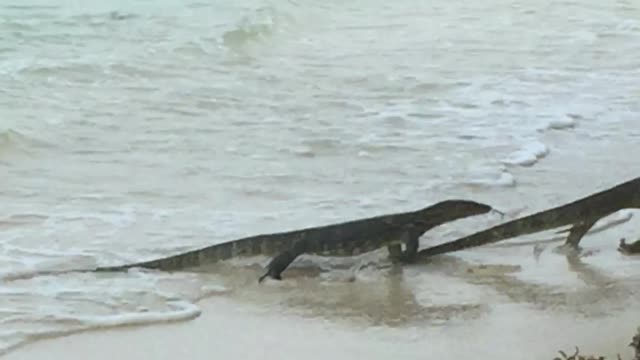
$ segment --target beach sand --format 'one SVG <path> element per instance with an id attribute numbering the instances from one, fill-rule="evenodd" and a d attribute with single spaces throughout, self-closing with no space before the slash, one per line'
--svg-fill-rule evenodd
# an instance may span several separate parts
<path id="1" fill-rule="evenodd" d="M 156 360 L 183 359 L 199 360 L 224 358 L 249 359 L 354 359 L 362 357 L 369 359 L 428 359 L 432 358 L 451 359 L 467 358 L 490 359 L 552 359 L 559 348 L 572 353 L 575 345 L 580 346 L 581 351 L 612 355 L 619 353 L 625 358 L 630 358 L 631 351 L 627 346 L 638 324 L 638 309 L 632 309 L 604 319 L 578 320 L 571 316 L 543 316 L 525 311 L 505 308 L 482 321 L 473 321 L 463 326 L 446 326 L 431 328 L 418 328 L 382 330 L 374 328 L 346 327 L 317 320 L 291 317 L 283 314 L 257 314 L 224 299 L 210 299 L 199 303 L 204 313 L 193 321 L 173 324 L 85 333 L 72 336 L 38 342 L 6 356 L 7 360 L 57 359 L 66 360 L 80 359 L 107 360 L 152 359 Z"/>

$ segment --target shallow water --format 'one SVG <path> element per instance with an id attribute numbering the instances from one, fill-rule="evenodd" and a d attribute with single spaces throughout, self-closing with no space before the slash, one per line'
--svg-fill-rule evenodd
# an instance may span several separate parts
<path id="1" fill-rule="evenodd" d="M 638 176 L 632 150 L 640 146 L 640 70 L 640 6 L 633 2 L 537 2 L 491 1 L 471 5 L 452 2 L 381 1 L 323 2 L 300 1 L 198 2 L 85 2 L 41 0 L 0 5 L 0 271 L 5 279 L 15 274 L 137 261 L 239 237 L 418 208 L 448 197 L 473 198 L 512 212 L 528 212 L 566 202 Z M 4 282 L 0 287 L 0 350 L 43 336 L 111 325 L 190 319 L 200 312 L 194 300 L 214 294 L 268 309 L 335 321 L 388 327 L 424 325 L 491 316 L 495 301 L 537 306 L 542 312 L 556 310 L 596 317 L 624 305 L 638 278 L 632 261 L 614 253 L 618 236 L 634 237 L 634 222 L 589 238 L 600 252 L 586 260 L 592 267 L 579 266 L 581 277 L 568 270 L 566 259 L 547 251 L 537 263 L 529 247 L 464 252 L 438 266 L 424 263 L 395 274 L 385 269 L 382 253 L 344 260 L 303 257 L 284 285 L 258 287 L 254 280 L 265 257 L 216 266 L 213 274 L 73 274 Z M 471 278 L 445 269 L 466 269 L 460 259 L 473 263 L 512 264 L 523 267 L 511 276 Z M 449 225 L 424 237 L 422 245 L 452 238 L 496 222 L 496 218 L 480 217 Z M 362 261 L 378 264 L 353 272 Z M 602 284 L 616 288 L 603 297 Z"/>

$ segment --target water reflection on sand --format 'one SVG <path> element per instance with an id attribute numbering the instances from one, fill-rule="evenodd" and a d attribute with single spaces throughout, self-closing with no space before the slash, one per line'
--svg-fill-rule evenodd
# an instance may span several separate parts
<path id="1" fill-rule="evenodd" d="M 257 285 L 256 276 L 260 271 L 259 267 L 230 270 L 224 280 L 230 291 L 228 295 L 235 300 L 258 305 L 270 311 L 279 311 L 335 321 L 372 326 L 387 326 L 398 327 L 422 325 L 433 325 L 479 318 L 493 311 L 513 305 L 524 306 L 530 309 L 551 312 L 560 312 L 586 318 L 605 316 L 628 305 L 626 299 L 631 299 L 637 294 L 638 282 L 635 278 L 617 278 L 575 255 L 547 255 L 566 259 L 566 273 L 576 274 L 578 281 L 564 286 L 520 279 L 519 275 L 523 269 L 520 265 L 493 263 L 477 264 L 455 256 L 438 256 L 428 262 L 405 266 L 395 266 L 383 261 L 360 268 L 356 271 L 347 267 L 328 271 L 319 267 L 309 266 L 291 267 L 282 282 L 272 282 L 265 286 Z"/>

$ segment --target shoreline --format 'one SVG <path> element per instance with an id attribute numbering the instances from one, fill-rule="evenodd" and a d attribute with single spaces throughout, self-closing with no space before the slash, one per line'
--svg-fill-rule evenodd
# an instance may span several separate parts
<path id="1" fill-rule="evenodd" d="M 119 328 L 88 332 L 51 339 L 43 339 L 24 346 L 2 357 L 8 360 L 54 359 L 146 359 L 165 360 L 183 358 L 197 360 L 221 357 L 247 359 L 297 358 L 304 354 L 311 358 L 353 359 L 358 356 L 365 356 L 369 359 L 415 359 L 415 354 L 422 352 L 427 357 L 437 356 L 454 359 L 467 356 L 471 353 L 480 358 L 507 359 L 553 359 L 560 349 L 571 355 L 576 345 L 582 354 L 600 354 L 613 358 L 619 353 L 623 359 L 632 359 L 632 350 L 628 345 L 637 328 L 636 312 L 628 310 L 605 319 L 590 320 L 559 316 L 513 317 L 508 305 L 493 314 L 493 319 L 475 320 L 455 325 L 380 329 L 329 323 L 325 320 L 283 314 L 263 313 L 255 309 L 248 309 L 227 299 L 209 298 L 197 304 L 202 308 L 202 315 L 191 321 L 142 327 Z M 523 316 L 530 311 L 518 310 Z M 489 346 L 488 341 L 501 346 Z"/>
<path id="2" fill-rule="evenodd" d="M 582 354 L 600 354 L 613 358 L 619 353 L 623 359 L 631 359 L 630 336 L 638 326 L 637 312 L 632 310 L 639 304 L 630 304 L 615 293 L 602 296 L 598 292 L 603 280 L 593 270 L 603 270 L 608 276 L 629 276 L 634 260 L 626 258 L 620 262 L 616 249 L 620 237 L 632 235 L 637 223 L 634 217 L 631 221 L 588 237 L 582 242 L 589 247 L 597 247 L 602 251 L 584 260 L 591 268 L 591 292 L 585 301 L 573 292 L 552 295 L 562 298 L 562 306 L 554 309 L 554 298 L 543 299 L 542 303 L 551 309 L 535 309 L 536 302 L 548 287 L 535 288 L 539 284 L 575 289 L 575 276 L 558 255 L 543 254 L 542 268 L 536 268 L 529 248 L 515 247 L 494 248 L 484 247 L 463 252 L 467 258 L 483 259 L 486 263 L 510 261 L 523 265 L 525 279 L 500 284 L 494 289 L 466 292 L 476 284 L 460 286 L 460 279 L 434 274 L 427 268 L 406 268 L 406 284 L 390 284 L 391 299 L 379 294 L 382 280 L 356 282 L 344 287 L 332 283 L 329 293 L 318 278 L 297 280 L 292 276 L 283 289 L 239 288 L 240 295 L 207 297 L 196 302 L 202 314 L 190 321 L 88 331 L 27 343 L 1 357 L 10 360 L 63 359 L 111 359 L 118 356 L 122 360 L 191 358 L 195 360 L 216 357 L 251 359 L 275 358 L 348 359 L 363 355 L 369 359 L 416 359 L 415 354 L 423 353 L 427 357 L 455 358 L 468 357 L 470 353 L 480 358 L 507 359 L 553 359 L 561 349 L 571 356 L 576 345 Z M 584 148 L 579 158 L 560 150 L 551 152 L 534 170 L 518 168 L 512 169 L 520 184 L 496 197 L 497 202 L 524 202 L 527 213 L 545 206 L 554 206 L 628 179 L 632 174 L 633 166 L 622 167 L 614 182 L 610 176 L 589 183 L 589 188 L 572 186 L 588 172 L 598 173 L 607 169 L 607 162 L 589 162 L 599 149 Z M 361 325 L 357 318 L 376 316 L 377 312 L 391 312 L 380 316 L 411 317 L 423 309 L 427 308 L 468 302 L 490 305 L 490 309 L 477 318 L 404 324 Z M 589 301 L 602 298 L 612 305 L 610 315 L 589 315 Z M 626 151 L 623 144 L 608 147 L 610 156 Z M 407 310 L 406 299 L 396 293 L 405 290 L 416 308 Z M 574 157 L 571 168 L 580 170 L 574 172 L 561 167 Z M 445 294 L 430 289 L 446 283 Z M 518 287 L 529 283 L 537 293 Z M 565 142 L 555 146 L 570 148 L 576 144 Z M 483 197 L 490 196 L 501 189 L 483 192 Z M 401 302 L 393 305 L 380 303 L 387 300 Z M 299 315 L 306 311 L 315 312 L 312 316 Z M 281 309 L 290 305 L 294 303 L 292 311 Z M 572 301 L 577 301 L 575 308 L 571 308 Z"/>

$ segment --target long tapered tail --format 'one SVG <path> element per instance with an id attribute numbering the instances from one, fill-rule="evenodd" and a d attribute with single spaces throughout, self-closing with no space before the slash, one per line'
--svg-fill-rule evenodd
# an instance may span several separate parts
<path id="1" fill-rule="evenodd" d="M 285 236 L 277 235 L 259 235 L 214 245 L 154 260 L 116 266 L 99 267 L 92 271 L 101 272 L 105 272 L 122 271 L 136 267 L 168 271 L 172 271 L 197 267 L 236 257 L 254 256 L 264 254 L 266 255 L 273 254 L 291 245 L 291 240 Z"/>

